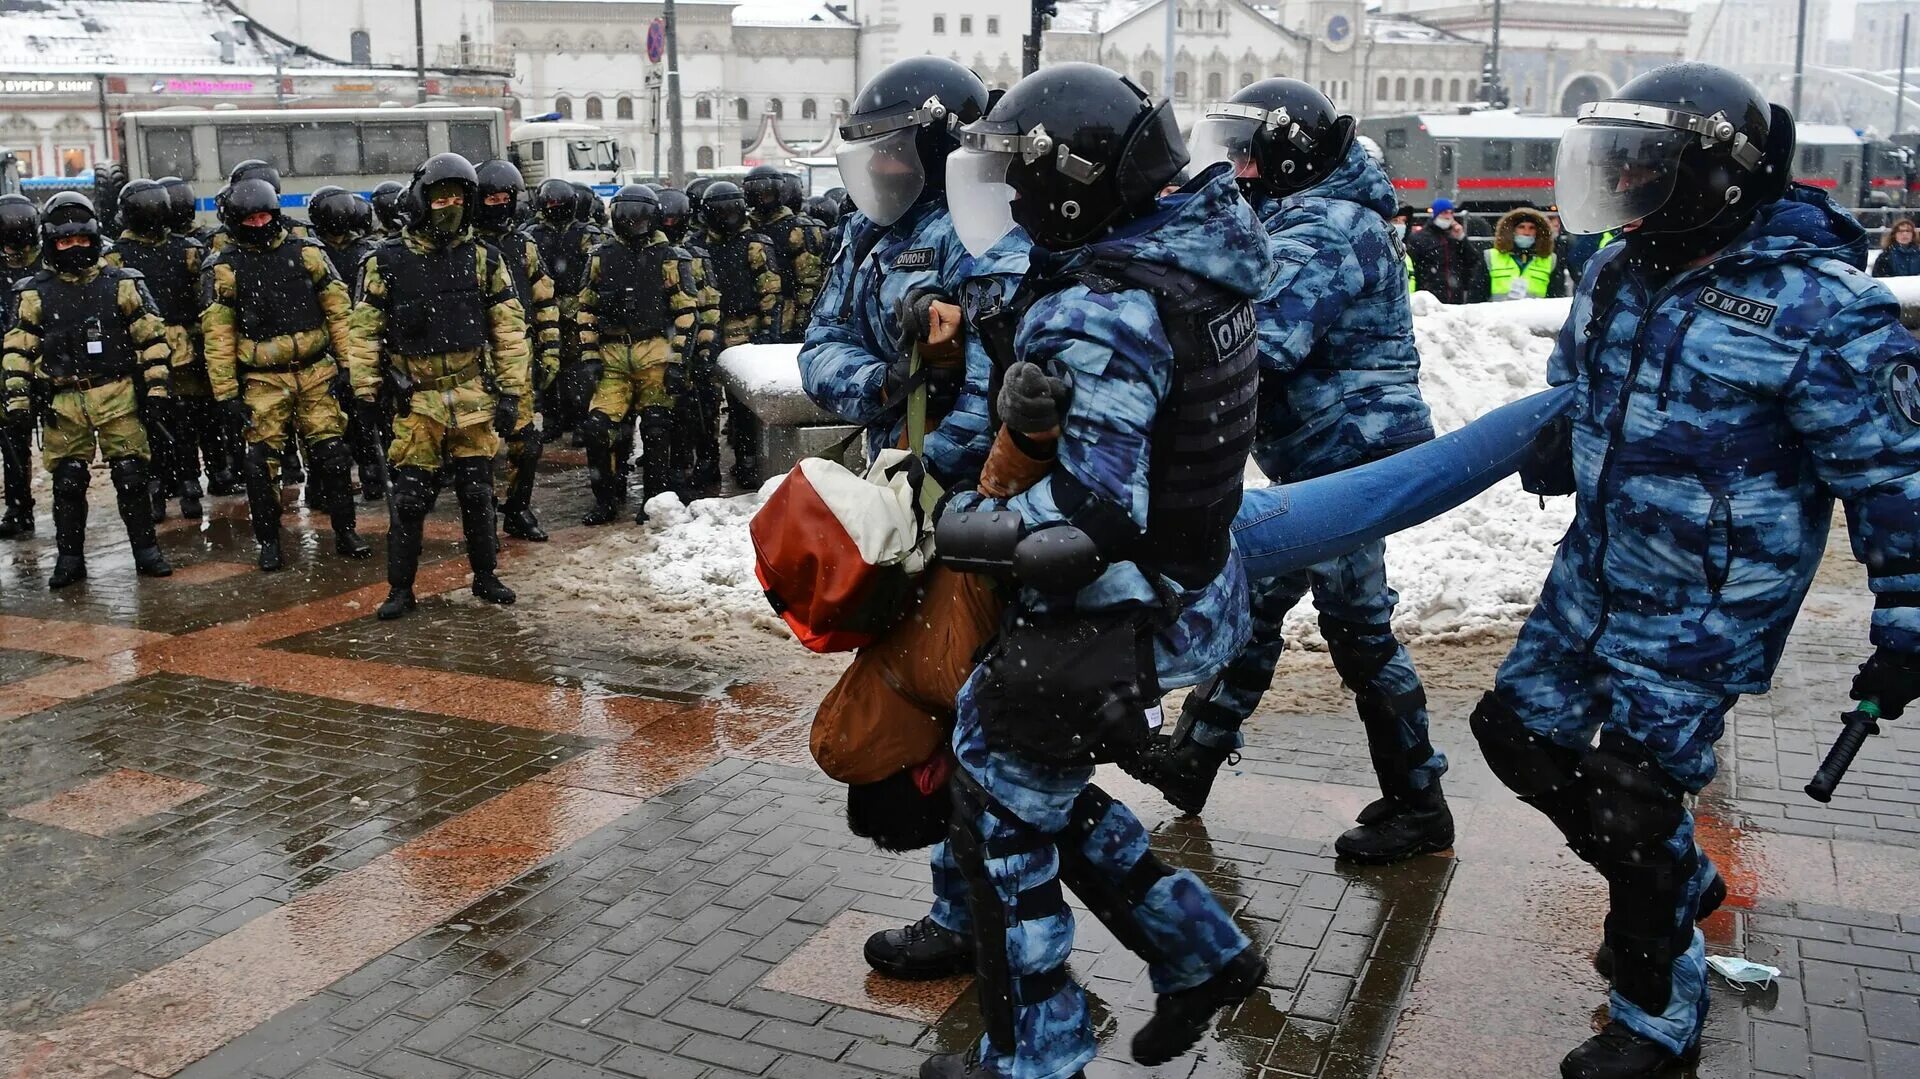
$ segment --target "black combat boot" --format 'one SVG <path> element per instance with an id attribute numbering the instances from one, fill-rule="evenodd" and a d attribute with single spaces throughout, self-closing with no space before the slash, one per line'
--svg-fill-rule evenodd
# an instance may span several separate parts
<path id="1" fill-rule="evenodd" d="M 23 508 L 17 504 L 9 504 L 0 516 L 0 539 L 29 538 L 33 536 L 35 531 L 35 524 L 31 508 Z"/>
<path id="2" fill-rule="evenodd" d="M 183 478 L 179 487 L 181 517 L 191 520 L 199 520 L 204 516 L 203 493 L 198 476 Z"/>
<path id="3" fill-rule="evenodd" d="M 61 460 L 52 468 L 52 513 L 55 532 L 57 557 L 54 569 L 48 580 L 49 590 L 56 590 L 85 579 L 87 575 L 84 553 L 84 538 L 88 509 L 86 493 L 90 478 L 87 463 L 75 460 Z"/>
<path id="4" fill-rule="evenodd" d="M 972 938 L 945 928 L 928 916 L 906 926 L 877 932 L 867 939 L 864 950 L 866 960 L 873 969 L 892 978 L 911 981 L 936 979 L 966 973 L 974 969 L 974 943 Z"/>
<path id="5" fill-rule="evenodd" d="M 8 422 L 0 422 L 0 477 L 4 478 L 5 496 L 5 511 L 0 516 L 0 539 L 32 537 L 35 530 L 32 484 L 32 429 L 29 424 L 15 421 L 15 417 L 7 417 Z"/>
<path id="6" fill-rule="evenodd" d="M 653 407 L 644 410 L 641 419 L 643 455 L 641 462 L 642 480 L 642 496 L 634 518 L 636 524 L 644 524 L 648 519 L 645 504 L 655 496 L 675 490 L 681 485 L 673 468 L 672 451 L 672 411 L 666 407 Z"/>
<path id="7" fill-rule="evenodd" d="M 529 427 L 521 430 L 517 442 L 509 441 L 508 451 L 513 459 L 513 477 L 501 506 L 502 528 L 506 535 L 531 542 L 547 542 L 550 538 L 531 508 L 531 499 L 544 444 L 539 432 Z"/>
<path id="8" fill-rule="evenodd" d="M 259 545 L 258 567 L 264 572 L 277 572 L 285 566 L 280 537 L 281 506 L 278 486 L 274 482 L 271 466 L 276 455 L 267 443 L 253 443 L 247 447 L 245 462 L 246 492 L 253 533 Z"/>
<path id="9" fill-rule="evenodd" d="M 437 490 L 434 477 L 423 469 L 403 466 L 392 470 L 389 507 L 390 527 L 387 545 L 387 570 L 390 592 L 376 612 L 379 620 L 394 620 L 414 609 L 416 603 L 413 588 L 422 547 L 425 517 L 431 509 Z"/>
<path id="10" fill-rule="evenodd" d="M 1697 1039 L 1684 1054 L 1677 1056 L 1661 1045 L 1629 1029 L 1615 1020 L 1563 1058 L 1560 1071 L 1562 1079 L 1655 1079 L 1679 1075 L 1699 1061 L 1701 1045 Z"/>
<path id="11" fill-rule="evenodd" d="M 1194 815 L 1202 812 L 1220 767 L 1229 762 L 1237 763 L 1238 751 L 1207 746 L 1196 742 L 1191 734 L 1194 724 L 1217 706 L 1200 698 L 1201 689 L 1196 689 L 1186 700 L 1175 728 L 1169 736 L 1156 739 L 1135 757 L 1120 762 L 1123 770 L 1136 779 L 1160 791 L 1170 804 L 1185 814 Z"/>
<path id="12" fill-rule="evenodd" d="M 1436 779 L 1426 790 L 1400 790 L 1371 803 L 1357 817 L 1358 825 L 1342 834 L 1334 843 L 1339 857 L 1365 864 L 1390 864 L 1419 855 L 1447 850 L 1454 842 L 1454 823 L 1440 783 Z"/>
<path id="13" fill-rule="evenodd" d="M 496 576 L 498 542 L 496 534 L 490 458 L 462 457 L 454 460 L 456 495 L 460 505 L 462 526 L 469 562 L 473 572 L 472 592 L 475 597 L 489 603 L 511 606 L 518 596 Z"/>
<path id="14" fill-rule="evenodd" d="M 590 447 L 587 452 L 589 483 L 595 504 L 582 518 L 582 525 L 597 526 L 611 523 L 618 515 L 618 492 L 619 482 L 611 448 Z"/>
<path id="15" fill-rule="evenodd" d="M 1267 966 L 1255 947 L 1251 945 L 1235 956 L 1216 974 L 1198 986 L 1156 997 L 1154 1015 L 1132 1040 L 1132 1057 L 1142 1065 L 1153 1066 L 1169 1061 L 1190 1049 L 1199 1039 L 1217 1011 L 1238 1004 L 1252 993 L 1266 973 Z"/>
<path id="16" fill-rule="evenodd" d="M 150 517 L 153 522 L 160 522 L 167 519 L 168 507 L 168 497 L 164 491 L 162 482 L 158 478 L 149 480 L 148 485 L 148 495 L 150 502 Z"/>
<path id="17" fill-rule="evenodd" d="M 356 560 L 371 557 L 371 547 L 357 532 L 356 505 L 351 485 L 353 465 L 350 448 L 344 438 L 332 438 L 311 445 L 308 450 L 313 459 L 315 485 L 328 513 L 335 539 L 336 552 L 341 556 Z"/>
<path id="18" fill-rule="evenodd" d="M 108 466 L 115 490 L 118 509 L 128 534 L 137 573 L 142 576 L 157 577 L 171 576 L 172 570 L 158 547 L 150 498 L 150 481 L 147 462 L 137 457 L 123 457 L 112 460 Z"/>
<path id="19" fill-rule="evenodd" d="M 1729 893 L 1724 881 L 1717 870 L 1697 902 L 1694 920 L 1696 925 L 1715 913 L 1724 903 Z M 1609 982 L 1613 981 L 1614 967 L 1614 954 L 1611 946 L 1603 941 L 1592 958 L 1592 964 L 1596 972 Z"/>

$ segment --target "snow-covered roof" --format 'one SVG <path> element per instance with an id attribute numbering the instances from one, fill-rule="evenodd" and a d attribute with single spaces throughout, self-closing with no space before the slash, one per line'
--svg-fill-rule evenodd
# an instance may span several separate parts
<path id="1" fill-rule="evenodd" d="M 1364 21 L 1364 30 L 1373 41 L 1384 44 L 1405 43 L 1413 44 L 1432 43 L 1474 43 L 1461 36 L 1401 15 L 1369 12 Z"/>
<path id="2" fill-rule="evenodd" d="M 1051 26 L 1051 31 L 1069 33 L 1097 33 L 1111 30 L 1122 22 L 1143 10 L 1156 4 L 1159 0 L 1061 0 Z"/>
<path id="3" fill-rule="evenodd" d="M 732 25 L 747 27 L 821 27 L 852 28 L 855 24 L 846 20 L 831 10 L 823 0 L 748 0 L 732 10 Z"/>
<path id="4" fill-rule="evenodd" d="M 206 0 L 0 0 L 0 72 L 95 72 L 114 73 L 195 72 L 270 73 L 274 70 L 273 53 L 281 47 L 243 33 L 235 44 L 233 64 L 222 63 L 222 44 L 213 35 L 234 30 L 231 12 Z M 316 69 L 324 65 L 303 60 L 287 65 L 290 72 Z M 352 70 L 325 66 L 325 70 Z"/>

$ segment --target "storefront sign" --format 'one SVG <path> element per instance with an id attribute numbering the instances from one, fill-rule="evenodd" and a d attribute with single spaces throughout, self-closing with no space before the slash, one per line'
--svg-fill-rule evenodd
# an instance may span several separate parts
<path id="1" fill-rule="evenodd" d="M 53 94 L 94 93 L 98 85 L 94 78 L 80 79 L 0 79 L 0 94 Z"/>
<path id="2" fill-rule="evenodd" d="M 155 91 L 196 95 L 245 94 L 254 92 L 256 83 L 251 80 L 227 80 L 184 78 L 170 78 L 155 84 Z"/>
<path id="3" fill-rule="evenodd" d="M 371 93 L 376 89 L 373 83 L 335 83 L 331 88 L 334 93 Z"/>

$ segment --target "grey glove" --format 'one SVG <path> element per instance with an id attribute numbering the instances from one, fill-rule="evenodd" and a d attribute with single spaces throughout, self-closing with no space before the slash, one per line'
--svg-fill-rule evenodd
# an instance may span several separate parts
<path id="1" fill-rule="evenodd" d="M 998 414 L 1003 423 L 1016 433 L 1031 436 L 1043 434 L 1060 428 L 1072 389 L 1065 379 L 1049 375 L 1037 364 L 1023 361 L 1013 364 L 1006 372 L 996 403 Z"/>
<path id="2" fill-rule="evenodd" d="M 935 289 L 923 288 L 908 291 L 897 303 L 895 313 L 900 329 L 901 348 L 903 352 L 913 343 L 926 341 L 930 330 L 930 309 L 935 302 L 954 303 L 952 299 Z"/>

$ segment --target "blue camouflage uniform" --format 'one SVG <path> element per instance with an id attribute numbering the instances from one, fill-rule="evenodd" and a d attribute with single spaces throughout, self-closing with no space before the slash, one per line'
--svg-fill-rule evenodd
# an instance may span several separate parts
<path id="1" fill-rule="evenodd" d="M 983 667 L 977 670 L 959 693 L 953 746 L 963 773 L 955 782 L 977 785 L 993 805 L 972 817 L 973 829 L 988 850 L 984 868 L 1003 911 L 1019 910 L 1022 898 L 1056 891 L 1064 866 L 1116 893 L 1151 880 L 1113 931 L 1145 954 L 1156 993 L 1169 993 L 1204 983 L 1250 944 L 1191 870 L 1172 871 L 1149 856 L 1146 833 L 1133 813 L 1090 785 L 1093 768 L 1051 766 L 988 748 L 982 727 Z M 1138 528 L 1147 523 L 1150 457 L 1158 404 L 1171 390 L 1174 358 L 1152 294 L 1135 288 L 1103 293 L 1075 284 L 1036 300 L 1021 322 L 1013 343 L 1019 359 L 1068 368 L 1074 384 L 1052 472 L 1027 491 L 1003 502 L 965 491 L 952 497 L 950 510 L 1012 509 L 1030 529 L 1068 520 L 1055 498 L 1056 479 L 1063 470 L 1098 495 L 1127 508 Z M 1066 256 L 1034 255 L 1036 272 L 1062 273 L 1100 257 L 1176 266 L 1250 298 L 1271 273 L 1264 235 L 1223 168 L 1191 193 L 1164 198 L 1158 211 Z M 1225 663 L 1246 642 L 1246 584 L 1236 555 L 1211 583 L 1178 595 L 1182 612 L 1154 637 L 1153 652 L 1162 689 L 1192 685 Z M 1016 1052 L 982 1038 L 982 1061 L 1006 1079 L 1063 1079 L 1095 1057 L 1095 1046 L 1083 991 L 1065 978 L 1056 991 L 1039 999 L 1016 991 L 1013 1011 Z M 1016 986 L 1041 984 L 1066 962 L 1073 943 L 1073 915 L 1062 905 L 1041 915 L 1008 917 L 1004 959 Z M 1134 562 L 1117 562 L 1071 599 L 1024 590 L 1020 601 L 1030 610 L 1106 611 L 1131 605 L 1160 606 L 1156 589 Z"/>
<path id="2" fill-rule="evenodd" d="M 1707 265 L 1654 281 L 1629 266 L 1626 243 L 1605 248 L 1590 263 L 1550 362 L 1549 382 L 1576 387 L 1569 444 L 1576 513 L 1536 606 L 1473 723 L 1495 773 L 1566 832 L 1571 848 L 1608 878 L 1612 898 L 1606 937 L 1616 957 L 1611 1017 L 1678 1054 L 1699 1038 L 1707 1008 L 1703 940 L 1693 924 L 1701 896 L 1715 880 L 1681 796 L 1701 790 L 1715 775 L 1715 745 L 1736 695 L 1765 691 L 1825 547 L 1835 494 L 1845 502 L 1855 556 L 1869 566 L 1874 644 L 1910 654 L 1920 649 L 1920 354 L 1892 296 L 1864 273 L 1864 235 L 1858 224 L 1815 189 L 1796 185 L 1786 197 L 1761 207 L 1751 228 Z"/>
<path id="3" fill-rule="evenodd" d="M 1010 291 L 1027 269 L 1027 244 L 1015 235 L 978 260 L 969 255 L 955 233 L 943 202 L 932 198 L 916 205 L 890 227 L 882 228 L 857 212 L 848 216 L 846 237 L 816 302 L 799 359 L 804 390 L 815 403 L 851 423 L 869 424 L 886 406 L 883 393 L 888 367 L 900 352 L 897 306 L 901 298 L 918 289 L 935 288 L 965 307 L 970 293 L 986 287 Z M 992 364 L 976 333 L 966 333 L 964 380 L 951 407 L 926 434 L 924 459 L 931 474 L 947 489 L 974 483 L 991 446 L 987 392 Z M 868 433 L 869 454 L 899 442 L 903 417 Z"/>
<path id="4" fill-rule="evenodd" d="M 1396 206 L 1389 178 L 1356 142 L 1341 165 L 1321 184 L 1281 200 L 1262 200 L 1260 208 L 1277 269 L 1256 307 L 1262 366 L 1262 414 L 1254 456 L 1263 471 L 1276 482 L 1295 482 L 1331 474 L 1429 440 L 1434 434 L 1428 409 L 1421 395 L 1402 251 L 1388 221 Z M 1218 749 L 1240 748 L 1240 729 L 1267 691 L 1284 644 L 1280 629 L 1285 616 L 1311 588 L 1332 659 L 1357 700 L 1384 793 L 1424 790 L 1444 773 L 1447 759 L 1429 744 L 1423 688 L 1406 652 L 1390 629 L 1397 594 L 1387 585 L 1384 541 L 1376 540 L 1320 566 L 1252 582 L 1253 640 L 1222 672 L 1195 692 L 1186 709 L 1193 741 Z"/>

